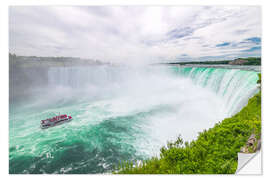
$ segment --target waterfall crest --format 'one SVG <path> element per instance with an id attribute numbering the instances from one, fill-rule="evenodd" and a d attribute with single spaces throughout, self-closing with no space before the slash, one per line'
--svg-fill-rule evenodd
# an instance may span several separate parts
<path id="1" fill-rule="evenodd" d="M 258 77 L 257 73 L 253 71 L 249 71 L 234 69 L 230 69 L 198 67 L 190 67 L 180 68 L 174 67 L 173 70 L 180 75 L 191 79 L 195 84 L 208 89 L 216 93 L 218 96 L 223 98 L 225 102 L 229 116 L 234 114 L 241 110 L 242 107 L 246 104 L 248 99 L 258 91 L 257 84 Z"/>

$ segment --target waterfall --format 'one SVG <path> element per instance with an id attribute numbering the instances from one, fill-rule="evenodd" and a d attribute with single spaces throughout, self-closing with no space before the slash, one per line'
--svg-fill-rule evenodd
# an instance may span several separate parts
<path id="1" fill-rule="evenodd" d="M 183 67 L 185 68 L 177 67 L 173 67 L 174 72 L 180 75 L 190 79 L 197 85 L 201 86 L 215 92 L 218 96 L 223 98 L 225 102 L 228 116 L 230 116 L 240 111 L 243 106 L 247 104 L 248 99 L 258 91 L 257 84 L 258 77 L 257 72 L 234 69 L 215 68 L 197 67 Z"/>
<path id="2" fill-rule="evenodd" d="M 49 85 L 68 86 L 68 87 L 77 88 L 83 88 L 91 84 L 94 85 L 101 85 L 119 82 L 121 82 L 123 78 L 125 73 L 129 73 L 128 72 L 126 68 L 111 68 L 107 66 L 93 66 L 89 67 L 54 67 L 49 69 L 48 72 L 48 81 Z"/>
<path id="3" fill-rule="evenodd" d="M 9 112 L 10 121 L 9 125 L 10 131 L 9 145 L 10 149 L 10 171 L 16 173 L 76 173 L 80 172 L 93 173 L 111 172 L 112 166 L 122 160 L 145 159 L 159 155 L 160 149 L 169 141 L 174 140 L 180 134 L 185 141 L 195 140 L 199 132 L 211 128 L 217 123 L 239 111 L 248 101 L 249 97 L 258 91 L 256 83 L 258 78 L 256 72 L 233 69 L 203 68 L 199 67 L 153 66 L 142 67 L 110 66 L 102 66 L 70 67 L 49 67 L 43 71 L 22 69 L 22 73 L 15 74 L 16 83 L 22 81 L 23 87 L 27 87 L 28 95 L 19 103 L 13 103 Z M 73 116 L 73 121 L 44 131 L 40 129 L 40 120 L 51 117 L 54 112 L 59 112 Z M 29 80 L 25 82 L 26 74 Z"/>
<path id="4" fill-rule="evenodd" d="M 60 86 L 69 87 L 75 89 L 87 89 L 87 91 L 91 91 L 95 90 L 95 93 L 110 93 L 119 90 L 122 92 L 122 88 L 128 88 L 134 81 L 134 84 L 142 81 L 150 76 L 156 76 L 162 79 L 170 74 L 167 67 L 147 67 L 141 68 L 121 67 L 99 66 L 95 66 L 91 67 L 56 67 L 48 69 L 48 82 L 50 86 Z M 256 83 L 258 79 L 257 72 L 235 69 L 216 68 L 198 67 L 172 67 L 174 75 L 186 78 L 191 79 L 194 84 L 207 89 L 213 92 L 224 100 L 225 106 L 228 116 L 230 116 L 236 113 L 247 103 L 248 99 L 258 91 Z M 167 72 L 163 70 L 167 68 Z M 149 85 L 149 82 L 145 83 Z M 163 82 L 165 86 L 167 84 Z"/>

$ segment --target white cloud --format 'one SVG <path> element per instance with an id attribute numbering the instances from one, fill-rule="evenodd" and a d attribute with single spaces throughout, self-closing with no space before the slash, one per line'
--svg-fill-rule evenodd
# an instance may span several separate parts
<path id="1" fill-rule="evenodd" d="M 51 56 L 72 56 L 98 59 L 106 61 L 136 63 L 149 63 L 163 61 L 176 60 L 183 54 L 192 59 L 199 59 L 205 56 L 213 56 L 230 57 L 243 54 L 243 51 L 252 48 L 254 44 L 241 44 L 245 39 L 253 37 L 261 37 L 261 11 L 259 7 L 225 7 L 219 6 L 215 7 L 195 6 L 172 6 L 156 7 L 140 6 L 86 7 L 77 6 L 71 7 L 48 6 L 40 7 L 24 7 L 10 7 L 10 52 L 22 55 Z M 226 42 L 231 44 L 225 47 L 216 47 L 216 45 Z M 251 56 L 260 55 L 259 51 L 245 53 Z"/>

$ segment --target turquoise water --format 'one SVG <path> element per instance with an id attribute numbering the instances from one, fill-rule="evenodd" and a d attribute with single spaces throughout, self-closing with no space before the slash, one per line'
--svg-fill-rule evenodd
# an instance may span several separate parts
<path id="1" fill-rule="evenodd" d="M 10 174 L 35 173 L 67 173 L 78 174 L 101 173 L 110 173 L 114 165 L 126 160 L 140 160 L 159 155 L 159 150 L 168 140 L 172 140 L 180 134 L 186 140 L 191 140 L 196 138 L 198 132 L 211 127 L 217 122 L 236 113 L 246 104 L 249 97 L 256 92 L 257 72 L 225 69 L 204 68 L 152 67 L 119 67 L 101 66 L 99 67 L 66 67 L 50 68 L 47 75 L 48 79 L 46 87 L 33 87 L 30 96 L 18 102 L 14 100 L 10 101 L 9 146 L 9 170 Z M 44 130 L 40 129 L 40 120 L 53 116 L 59 112 L 73 116 L 73 121 L 65 124 Z"/>

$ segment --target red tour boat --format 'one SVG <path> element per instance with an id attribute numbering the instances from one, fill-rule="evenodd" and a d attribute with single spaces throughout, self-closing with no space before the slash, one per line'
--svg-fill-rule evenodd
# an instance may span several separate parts
<path id="1" fill-rule="evenodd" d="M 57 116 L 55 116 L 55 117 L 44 120 L 41 120 L 41 125 L 39 126 L 43 129 L 44 129 L 55 126 L 61 124 L 66 123 L 64 122 L 69 122 L 73 119 L 72 118 L 71 116 L 68 116 L 65 114 Z"/>

